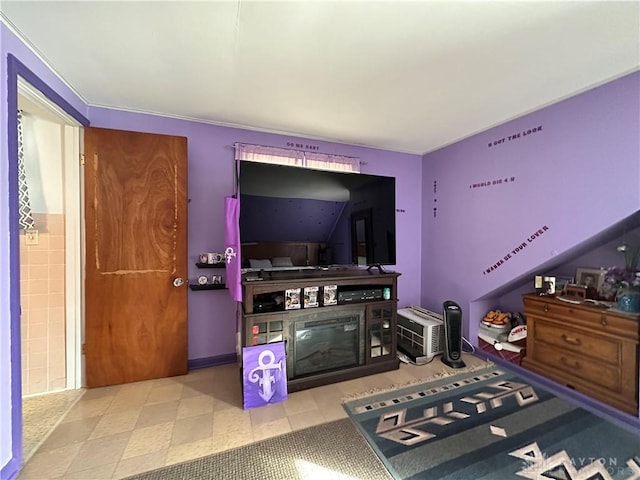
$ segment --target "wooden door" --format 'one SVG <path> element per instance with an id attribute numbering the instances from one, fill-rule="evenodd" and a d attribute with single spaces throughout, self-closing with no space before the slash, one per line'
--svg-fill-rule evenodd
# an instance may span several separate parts
<path id="1" fill-rule="evenodd" d="M 85 349 L 87 387 L 96 387 L 185 374 L 187 370 L 187 197 L 187 138 L 89 127 L 84 130 L 85 167 L 84 172 L 86 259 L 85 298 Z"/>

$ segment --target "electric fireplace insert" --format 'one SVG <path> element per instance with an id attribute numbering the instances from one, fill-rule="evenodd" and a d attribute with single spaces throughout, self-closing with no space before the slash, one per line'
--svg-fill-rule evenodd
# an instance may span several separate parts
<path id="1" fill-rule="evenodd" d="M 289 379 L 297 378 L 302 376 L 340 369 L 364 364 L 364 309 L 342 309 L 331 312 L 322 312 L 306 315 L 291 322 L 287 361 L 287 370 Z"/>

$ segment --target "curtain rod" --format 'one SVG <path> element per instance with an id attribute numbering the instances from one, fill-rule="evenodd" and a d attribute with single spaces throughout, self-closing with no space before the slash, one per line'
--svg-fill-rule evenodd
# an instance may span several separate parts
<path id="1" fill-rule="evenodd" d="M 317 151 L 311 150 L 297 149 L 285 147 L 281 147 L 270 145 L 256 144 L 240 142 L 236 142 L 232 145 L 229 146 L 234 149 L 235 149 L 237 145 L 248 145 L 261 147 L 268 148 L 275 148 L 284 150 L 288 150 L 296 152 L 309 153 L 322 153 Z M 339 154 L 335 154 L 323 153 L 325 155 L 329 155 L 330 156 L 332 155 L 359 160 L 361 158 L 352 156 Z"/>

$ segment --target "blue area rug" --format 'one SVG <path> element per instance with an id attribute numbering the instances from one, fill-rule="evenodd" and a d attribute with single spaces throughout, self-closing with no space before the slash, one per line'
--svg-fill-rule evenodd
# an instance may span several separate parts
<path id="1" fill-rule="evenodd" d="M 505 368 L 494 365 L 485 369 L 455 375 L 347 402 L 343 406 L 395 479 L 459 480 L 533 479 L 577 480 L 640 479 L 640 435 L 607 421 L 552 394 L 538 385 L 519 377 Z"/>

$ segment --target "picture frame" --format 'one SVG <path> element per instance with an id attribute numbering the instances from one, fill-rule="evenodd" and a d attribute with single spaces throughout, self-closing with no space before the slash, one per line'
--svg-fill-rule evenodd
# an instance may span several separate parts
<path id="1" fill-rule="evenodd" d="M 561 294 L 565 291 L 567 286 L 570 285 L 574 284 L 574 279 L 573 277 L 563 276 L 556 276 L 555 288 L 556 294 Z"/>
<path id="2" fill-rule="evenodd" d="M 590 299 L 589 292 L 595 292 L 600 296 L 605 279 L 605 274 L 606 270 L 599 268 L 583 267 L 579 267 L 576 271 L 575 283 L 580 286 L 587 287 L 588 297 Z"/>

